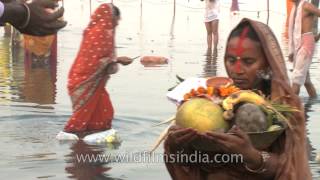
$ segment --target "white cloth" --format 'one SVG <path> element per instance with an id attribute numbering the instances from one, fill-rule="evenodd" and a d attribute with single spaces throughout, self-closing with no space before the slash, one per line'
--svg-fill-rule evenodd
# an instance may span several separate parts
<path id="1" fill-rule="evenodd" d="M 89 144 L 94 144 L 109 143 L 113 143 L 113 144 L 117 143 L 121 143 L 122 140 L 120 138 L 116 130 L 112 129 L 110 129 L 108 130 L 91 134 L 88 135 L 83 138 L 83 141 Z M 79 137 L 75 134 L 61 131 L 57 134 L 56 139 L 62 141 L 75 140 L 73 141 L 79 140 Z"/>
<path id="2" fill-rule="evenodd" d="M 189 93 L 192 89 L 196 89 L 201 86 L 206 88 L 207 87 L 206 84 L 207 79 L 203 78 L 196 78 L 192 77 L 194 78 L 189 78 L 180 83 L 180 84 L 171 91 L 166 94 L 168 95 L 166 95 L 169 100 L 178 105 L 184 100 L 184 94 Z"/>
<path id="3" fill-rule="evenodd" d="M 301 45 L 297 52 L 295 52 L 294 61 L 294 69 L 292 75 L 292 83 L 300 85 L 300 86 L 306 83 L 310 83 L 311 82 L 310 77 L 309 73 L 308 75 L 310 65 L 311 65 L 315 46 L 315 42 L 313 32 L 308 32 L 310 33 L 303 33 L 301 41 Z"/>
<path id="4" fill-rule="evenodd" d="M 302 12 L 303 4 L 307 1 L 305 0 L 301 0 L 297 8 L 295 4 L 294 4 L 291 11 L 289 19 L 289 26 L 288 30 L 289 42 L 288 46 L 289 52 L 289 54 L 294 54 L 297 52 L 301 45 L 301 41 L 302 23 Z"/>
<path id="5" fill-rule="evenodd" d="M 95 133 L 88 135 L 83 138 L 83 141 L 89 144 L 93 144 L 110 143 L 121 143 L 121 140 L 116 130 L 112 129 L 111 129 L 104 131 Z"/>
<path id="6" fill-rule="evenodd" d="M 205 9 L 204 22 L 210 22 L 214 20 L 218 20 L 219 19 L 220 9 L 220 4 L 219 0 L 212 1 L 208 0 L 205 0 Z"/>
<path id="7" fill-rule="evenodd" d="M 303 6 L 306 0 L 301 0 L 297 6 L 294 4 L 290 14 L 289 23 L 289 30 L 288 28 L 289 36 L 289 54 L 293 54 L 294 68 L 292 75 L 292 83 L 300 85 L 300 86 L 306 83 L 310 83 L 309 67 L 312 62 L 312 58 L 315 46 L 314 37 L 312 32 L 302 34 L 302 24 Z"/>
<path id="8" fill-rule="evenodd" d="M 62 131 L 61 131 L 57 134 L 56 139 L 63 141 L 66 140 L 79 140 L 78 136 L 76 134 L 64 132 Z"/>

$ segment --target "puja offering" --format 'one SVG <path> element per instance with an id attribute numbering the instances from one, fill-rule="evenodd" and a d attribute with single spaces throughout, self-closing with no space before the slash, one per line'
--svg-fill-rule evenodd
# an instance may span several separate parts
<path id="1" fill-rule="evenodd" d="M 161 56 L 145 56 L 141 57 L 140 61 L 142 65 L 146 66 L 150 66 L 159 65 L 168 64 L 168 58 Z"/>
<path id="2" fill-rule="evenodd" d="M 178 110 L 176 114 L 176 118 L 175 120 L 177 125 L 184 127 L 191 127 L 198 130 L 200 132 L 219 130 L 225 131 L 225 130 L 229 129 L 229 125 L 223 118 L 223 111 L 221 107 L 211 101 L 204 98 L 194 98 L 182 104 L 180 108 Z"/>
<path id="3" fill-rule="evenodd" d="M 228 133 L 228 130 L 234 125 L 238 126 L 241 130 L 247 133 L 250 138 L 253 145 L 258 149 L 264 149 L 270 146 L 283 132 L 287 128 L 292 128 L 288 120 L 292 112 L 298 111 L 297 109 L 288 105 L 270 101 L 261 93 L 248 90 L 241 90 L 233 84 L 231 79 L 224 77 L 213 77 L 209 78 L 191 78 L 185 79 L 167 94 L 168 99 L 177 104 L 178 108 L 176 114 L 168 120 L 158 124 L 159 125 L 171 122 L 170 126 L 174 124 L 184 128 L 192 128 L 196 130 L 200 133 L 204 133 L 210 131 L 217 131 L 223 133 Z M 222 150 L 214 142 L 204 138 L 197 138 L 190 143 L 196 149 L 210 151 L 217 151 Z M 166 128 L 157 142 L 154 149 L 165 139 L 169 128 Z"/>

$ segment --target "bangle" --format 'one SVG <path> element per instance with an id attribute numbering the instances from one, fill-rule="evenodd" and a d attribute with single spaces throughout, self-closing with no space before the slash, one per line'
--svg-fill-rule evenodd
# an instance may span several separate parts
<path id="1" fill-rule="evenodd" d="M 19 28 L 23 29 L 27 27 L 29 25 L 30 19 L 31 14 L 30 9 L 26 3 L 21 4 L 26 8 L 27 12 L 27 19 L 26 20 Z"/>
<path id="2" fill-rule="evenodd" d="M 264 168 L 266 167 L 266 163 L 269 158 L 271 157 L 269 153 L 264 151 L 261 151 L 260 153 L 262 161 L 261 165 L 258 169 L 254 169 L 254 170 L 248 167 L 247 164 L 244 164 L 245 169 L 250 172 L 253 173 L 262 173 L 266 171 L 268 169 Z"/>

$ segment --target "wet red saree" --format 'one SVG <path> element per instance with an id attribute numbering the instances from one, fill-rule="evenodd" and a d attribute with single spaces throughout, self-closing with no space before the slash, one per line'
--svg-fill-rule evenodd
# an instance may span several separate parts
<path id="1" fill-rule="evenodd" d="M 109 78 L 112 72 L 107 71 L 112 65 L 116 70 L 117 66 L 114 59 L 116 59 L 114 47 L 114 31 L 112 5 L 110 4 L 103 4 L 99 6 L 91 17 L 91 20 L 88 26 L 84 31 L 83 38 L 80 49 L 74 63 L 71 68 L 68 79 L 68 92 L 71 98 L 73 109 L 73 114 L 65 126 L 64 130 L 67 132 L 76 132 L 98 130 L 105 130 L 110 128 L 114 113 L 111 101 L 105 87 L 106 82 Z"/>

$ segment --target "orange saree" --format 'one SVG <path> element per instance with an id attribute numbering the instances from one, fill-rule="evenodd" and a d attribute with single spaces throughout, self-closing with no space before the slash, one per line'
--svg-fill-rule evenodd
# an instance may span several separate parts
<path id="1" fill-rule="evenodd" d="M 111 128 L 112 121 L 114 112 L 113 107 L 108 94 L 105 88 L 106 81 L 110 78 L 110 74 L 115 73 L 109 71 L 111 65 L 114 69 L 118 68 L 115 62 L 116 58 L 114 48 L 114 31 L 112 5 L 110 4 L 103 4 L 99 6 L 91 17 L 91 20 L 88 26 L 84 31 L 83 38 L 80 49 L 74 63 L 71 68 L 68 79 L 68 92 L 71 98 L 73 110 L 73 114 L 65 126 L 64 131 L 67 132 L 77 132 L 88 131 L 105 130 Z"/>

